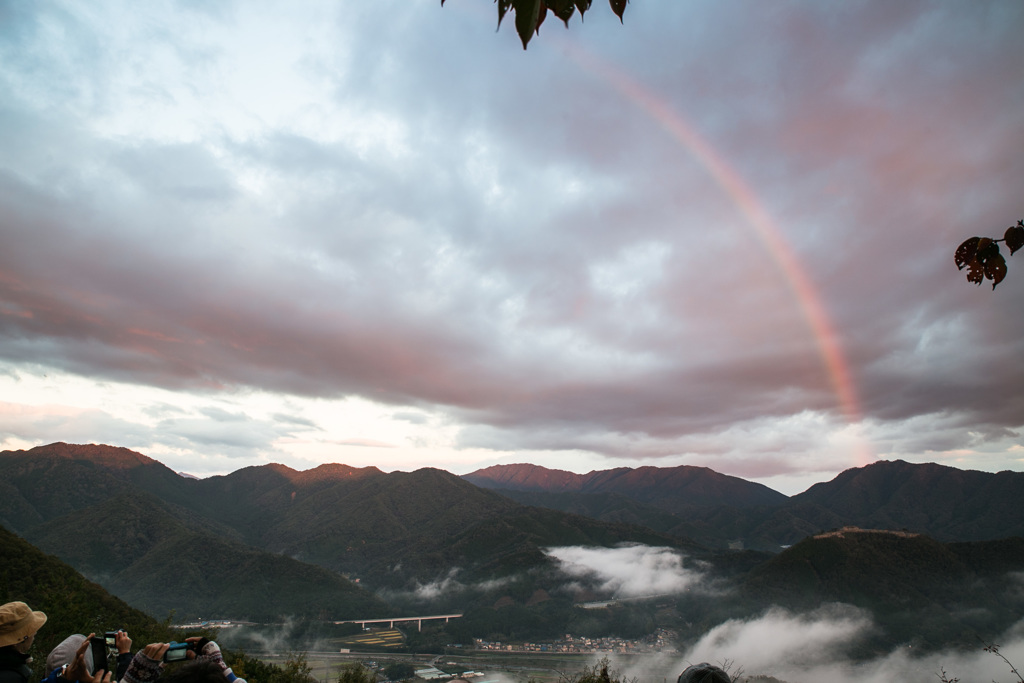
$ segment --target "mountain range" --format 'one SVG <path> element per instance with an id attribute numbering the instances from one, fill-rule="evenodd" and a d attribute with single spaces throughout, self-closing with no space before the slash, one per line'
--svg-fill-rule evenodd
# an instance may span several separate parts
<path id="1" fill-rule="evenodd" d="M 941 643 L 966 629 L 1005 623 L 1022 607 L 1012 591 L 1012 573 L 1024 571 L 1021 535 L 1024 525 L 1017 503 L 1024 492 L 1024 475 L 1008 472 L 993 474 L 893 461 L 853 469 L 791 498 L 758 484 L 697 467 L 617 469 L 581 475 L 524 464 L 493 467 L 460 477 L 430 467 L 408 473 L 330 464 L 301 472 L 272 463 L 202 480 L 181 476 L 151 458 L 121 447 L 56 443 L 27 450 L 0 452 L 0 524 L 44 551 L 53 554 L 127 602 L 161 618 L 173 610 L 178 617 L 228 617 L 270 621 L 286 616 L 332 620 L 391 616 L 419 609 L 466 612 L 435 637 L 447 641 L 474 635 L 636 632 L 660 623 L 691 631 L 777 603 L 803 609 L 837 600 L 857 604 L 884 616 L 886 638 L 907 638 L 924 613 L 982 614 L 973 622 L 939 620 L 924 642 Z M 654 603 L 622 602 L 601 612 L 579 608 L 577 602 L 611 595 L 594 576 L 571 578 L 551 549 L 570 546 L 588 548 L 662 548 L 686 558 L 683 567 L 707 577 L 711 589 L 657 598 Z M 897 532 L 824 532 L 852 526 Z"/>
<path id="2" fill-rule="evenodd" d="M 847 526 L 910 531 L 945 541 L 975 541 L 1024 535 L 1024 510 L 1016 503 L 1024 497 L 1024 473 L 967 471 L 936 464 L 913 464 L 895 459 L 848 470 L 791 498 L 761 485 L 699 467 L 615 469 L 582 475 L 525 464 L 492 466 L 463 476 L 467 480 L 525 504 L 572 512 L 603 520 L 634 523 L 714 547 L 745 547 L 775 552 L 819 531 Z"/>
<path id="3" fill-rule="evenodd" d="M 742 508 L 764 505 L 775 505 L 786 501 L 786 496 L 766 486 L 716 472 L 706 467 L 682 466 L 670 468 L 646 467 L 603 470 L 580 474 L 527 464 L 493 466 L 462 476 L 468 481 L 480 487 L 512 491 L 558 493 L 609 493 L 618 494 L 644 504 L 680 514 L 697 507 L 727 504 Z"/>
<path id="4" fill-rule="evenodd" d="M 180 476 L 153 459 L 120 447 L 60 444 L 0 453 L 0 523 L 44 550 L 54 554 L 134 604 L 160 617 L 173 607 L 181 617 L 223 614 L 254 619 L 276 618 L 283 614 L 339 619 L 388 615 L 393 609 L 355 582 L 369 576 L 374 589 L 410 590 L 445 578 L 455 569 L 467 580 L 499 578 L 518 567 L 551 565 L 542 548 L 563 543 L 608 546 L 631 541 L 685 549 L 693 543 L 649 530 L 521 505 L 436 468 L 386 474 L 375 468 L 352 468 L 331 463 L 301 473 L 278 464 L 246 468 L 228 475 L 197 480 Z"/>

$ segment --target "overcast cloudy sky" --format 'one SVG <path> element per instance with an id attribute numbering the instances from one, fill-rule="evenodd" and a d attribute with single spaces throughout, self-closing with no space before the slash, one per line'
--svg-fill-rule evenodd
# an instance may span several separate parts
<path id="1" fill-rule="evenodd" d="M 1024 216 L 1024 2 L 749 2 L 633 0 L 622 25 L 602 0 L 567 30 L 552 16 L 525 52 L 509 20 L 495 33 L 496 6 L 485 0 L 417 0 L 82 2 L 0 0 L 0 447 L 11 450 L 56 441 L 123 445 L 200 476 L 276 460 L 302 470 L 325 461 L 405 470 L 434 465 L 461 474 L 490 464 L 525 462 L 580 472 L 632 465 L 703 465 L 792 493 L 879 458 L 930 461 L 979 470 L 1024 469 L 1024 254 L 1008 257 L 1009 275 L 997 289 L 969 284 L 952 263 L 955 246 L 974 234 L 997 236 Z"/>

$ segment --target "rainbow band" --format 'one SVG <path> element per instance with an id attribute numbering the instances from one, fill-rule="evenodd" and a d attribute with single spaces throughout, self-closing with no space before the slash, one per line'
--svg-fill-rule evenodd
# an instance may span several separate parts
<path id="1" fill-rule="evenodd" d="M 804 318 L 808 323 L 840 407 L 847 422 L 857 428 L 862 424 L 862 414 L 858 393 L 836 331 L 817 291 L 796 253 L 756 196 L 737 171 L 673 109 L 649 90 L 619 70 L 585 51 L 579 45 L 566 41 L 570 55 L 588 71 L 600 76 L 655 120 L 693 156 L 732 200 L 778 267 L 797 301 Z M 871 446 L 860 436 L 856 457 L 863 466 L 875 460 Z"/>

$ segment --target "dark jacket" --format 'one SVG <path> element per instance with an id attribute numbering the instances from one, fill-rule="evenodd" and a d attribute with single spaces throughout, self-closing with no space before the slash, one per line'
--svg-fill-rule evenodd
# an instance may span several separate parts
<path id="1" fill-rule="evenodd" d="M 116 659 L 116 668 L 114 681 L 121 681 L 125 674 L 134 656 L 129 652 L 125 653 L 118 653 Z"/>
<path id="2" fill-rule="evenodd" d="M 0 683 L 27 683 L 33 674 L 27 664 L 28 656 L 19 652 L 12 646 L 0 647 Z"/>

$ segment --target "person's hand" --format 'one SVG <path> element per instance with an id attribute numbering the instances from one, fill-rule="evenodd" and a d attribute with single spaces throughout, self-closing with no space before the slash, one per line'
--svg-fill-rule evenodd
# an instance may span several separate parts
<path id="1" fill-rule="evenodd" d="M 147 645 L 138 651 L 132 659 L 121 680 L 128 683 L 155 683 L 160 676 L 163 666 L 164 657 L 169 648 L 169 644 L 160 642 Z"/>
<path id="2" fill-rule="evenodd" d="M 169 644 L 165 643 L 151 643 L 143 648 L 140 652 L 145 656 L 154 661 L 162 662 L 165 654 L 169 648 Z"/>
<path id="3" fill-rule="evenodd" d="M 72 661 L 68 666 L 63 675 L 64 678 L 69 681 L 91 681 L 93 676 L 88 670 L 85 660 L 85 654 L 90 646 L 90 638 L 94 637 L 95 633 L 90 633 L 78 648 Z"/>
<path id="4" fill-rule="evenodd" d="M 203 636 L 193 636 L 185 639 L 185 642 L 190 644 L 191 646 L 187 653 L 188 659 L 194 659 L 204 653 L 202 651 L 207 642 L 212 642 Z"/>
<path id="5" fill-rule="evenodd" d="M 132 641 L 124 630 L 118 630 L 115 636 L 115 645 L 118 653 L 120 654 L 129 653 L 131 647 Z"/>

